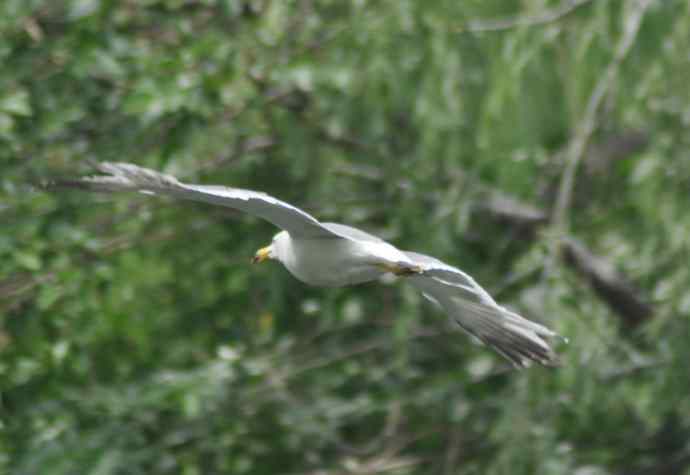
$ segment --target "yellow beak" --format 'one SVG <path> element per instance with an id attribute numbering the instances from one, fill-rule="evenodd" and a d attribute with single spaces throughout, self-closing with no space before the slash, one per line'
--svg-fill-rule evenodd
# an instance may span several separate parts
<path id="1" fill-rule="evenodd" d="M 252 257 L 251 263 L 254 264 L 259 263 L 263 261 L 269 257 L 270 246 L 268 246 L 258 250 L 253 258 Z"/>

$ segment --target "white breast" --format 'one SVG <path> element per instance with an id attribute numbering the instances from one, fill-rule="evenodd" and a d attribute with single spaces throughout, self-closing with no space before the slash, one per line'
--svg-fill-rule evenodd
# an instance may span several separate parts
<path id="1" fill-rule="evenodd" d="M 390 244 L 385 243 L 352 241 L 347 239 L 290 239 L 289 245 L 281 246 L 280 259 L 289 271 L 297 278 L 311 285 L 334 287 L 355 284 L 375 280 L 385 272 L 378 264 L 386 262 L 394 262 L 407 261 L 406 256 Z"/>

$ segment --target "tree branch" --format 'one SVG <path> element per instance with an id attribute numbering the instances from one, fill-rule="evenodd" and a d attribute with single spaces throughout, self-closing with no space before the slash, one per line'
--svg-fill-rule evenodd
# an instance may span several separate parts
<path id="1" fill-rule="evenodd" d="M 527 16 L 521 15 L 513 17 L 491 19 L 487 20 L 477 20 L 468 22 L 465 26 L 458 27 L 456 31 L 461 33 L 474 32 L 485 32 L 502 31 L 520 27 L 524 27 L 537 26 L 557 21 L 573 12 L 580 7 L 588 3 L 592 2 L 592 0 L 566 0 L 556 7 L 546 10 L 539 14 L 534 16 Z"/>
<path id="2" fill-rule="evenodd" d="M 565 236 L 569 234 L 569 220 L 568 211 L 570 207 L 577 171 L 592 135 L 597 125 L 597 117 L 602 103 L 614 80 L 623 61 L 628 54 L 634 42 L 644 15 L 652 0 L 631 0 L 628 4 L 636 4 L 624 22 L 624 32 L 616 48 L 614 56 L 592 91 L 582 118 L 567 148 L 567 161 L 562 175 L 554 209 L 552 221 L 556 236 Z M 552 257 L 558 252 L 557 238 L 556 243 L 552 249 Z"/>
<path id="3" fill-rule="evenodd" d="M 640 292 L 631 285 L 624 276 L 615 269 L 613 265 L 601 257 L 595 255 L 591 252 L 580 242 L 571 237 L 563 241 L 563 257 L 565 262 L 588 280 L 595 293 L 617 313 L 628 326 L 633 327 L 645 321 L 653 315 L 653 308 L 640 297 Z"/>

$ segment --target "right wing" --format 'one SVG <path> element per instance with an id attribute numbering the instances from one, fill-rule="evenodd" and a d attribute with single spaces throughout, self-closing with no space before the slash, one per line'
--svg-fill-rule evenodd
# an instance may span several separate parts
<path id="1" fill-rule="evenodd" d="M 409 281 L 422 292 L 425 297 L 435 302 L 468 333 L 476 337 L 488 346 L 494 349 L 506 358 L 516 367 L 520 368 L 529 366 L 534 361 L 546 366 L 554 366 L 558 364 L 558 358 L 544 338 L 557 336 L 554 332 L 539 324 L 528 320 L 496 303 L 494 299 L 467 274 L 432 257 L 412 252 L 404 252 L 411 260 L 422 268 L 422 274 L 408 276 Z"/>

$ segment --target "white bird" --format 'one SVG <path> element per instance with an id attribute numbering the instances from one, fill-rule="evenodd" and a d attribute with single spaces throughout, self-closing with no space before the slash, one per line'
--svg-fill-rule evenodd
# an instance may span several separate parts
<path id="1" fill-rule="evenodd" d="M 252 261 L 256 263 L 269 259 L 278 260 L 299 280 L 314 286 L 336 287 L 372 281 L 387 273 L 403 276 L 428 299 L 436 303 L 466 331 L 508 359 L 515 367 L 522 368 L 534 361 L 546 366 L 558 365 L 558 358 L 544 339 L 558 335 L 542 325 L 528 320 L 496 303 L 492 297 L 467 274 L 430 256 L 400 250 L 381 239 L 358 229 L 341 224 L 321 222 L 302 210 L 262 192 L 219 186 L 185 184 L 170 175 L 131 164 L 103 162 L 95 165 L 102 175 L 67 181 L 57 181 L 54 185 L 71 186 L 105 192 L 135 191 L 147 194 L 163 195 L 224 206 L 252 214 L 268 221 L 281 229 L 274 237 L 271 244 L 258 250 Z"/>

